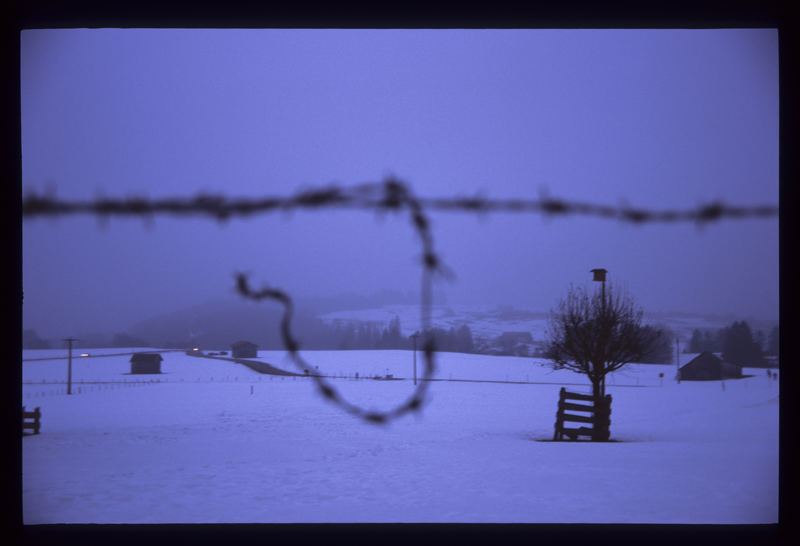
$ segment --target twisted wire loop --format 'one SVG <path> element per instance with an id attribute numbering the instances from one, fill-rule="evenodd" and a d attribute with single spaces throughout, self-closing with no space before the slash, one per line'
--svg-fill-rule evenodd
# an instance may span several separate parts
<path id="1" fill-rule="evenodd" d="M 320 374 L 309 375 L 315 382 L 321 395 L 326 399 L 342 408 L 348 413 L 374 424 L 385 424 L 410 412 L 419 411 L 424 404 L 427 390 L 435 372 L 435 342 L 430 330 L 431 288 L 432 278 L 442 267 L 434 248 L 430 225 L 419 203 L 402 183 L 389 178 L 382 186 L 382 197 L 374 202 L 381 208 L 398 211 L 404 208 L 408 209 L 413 228 L 420 237 L 423 249 L 423 261 L 421 300 L 421 316 L 423 340 L 422 349 L 425 365 L 421 380 L 410 396 L 404 401 L 388 411 L 366 410 L 348 401 Z M 311 367 L 299 353 L 300 345 L 291 330 L 293 303 L 289 295 L 280 290 L 267 287 L 257 290 L 252 289 L 245 274 L 239 272 L 236 276 L 236 291 L 244 297 L 256 301 L 271 299 L 281 304 L 284 308 L 280 329 L 283 343 L 292 361 L 303 372 Z M 307 205 L 318 206 L 341 202 L 342 196 L 339 192 L 326 191 L 321 193 L 306 194 L 299 200 Z M 358 188 L 357 192 L 371 199 L 376 186 Z"/>
<path id="2" fill-rule="evenodd" d="M 302 191 L 286 198 L 232 199 L 217 195 L 198 194 L 195 198 L 150 200 L 142 198 L 114 199 L 101 198 L 94 201 L 66 201 L 33 193 L 23 199 L 22 212 L 24 218 L 81 214 L 94 214 L 102 219 L 112 215 L 142 216 L 147 217 L 157 214 L 210 216 L 220 221 L 282 210 L 333 208 L 365 209 L 381 211 L 408 211 L 412 227 L 419 236 L 422 247 L 422 282 L 421 297 L 422 349 L 425 365 L 421 381 L 406 400 L 388 411 L 369 411 L 349 402 L 323 377 L 317 374 L 310 374 L 322 396 L 351 414 L 373 424 L 384 424 L 405 414 L 422 409 L 430 382 L 435 372 L 435 341 L 431 332 L 432 278 L 436 275 L 452 276 L 435 251 L 429 222 L 424 210 L 473 212 L 534 213 L 549 216 L 576 214 L 610 219 L 637 224 L 660 222 L 694 222 L 700 225 L 724 219 L 761 218 L 777 216 L 779 211 L 776 206 L 731 207 L 715 202 L 694 209 L 662 211 L 598 205 L 560 200 L 545 196 L 538 200 L 511 199 L 500 200 L 475 197 L 419 199 L 414 196 L 403 182 L 390 177 L 382 183 L 369 183 L 343 188 L 334 185 Z M 282 341 L 294 364 L 302 371 L 311 368 L 299 352 L 300 344 L 291 329 L 293 306 L 291 297 L 281 290 L 267 287 L 257 290 L 252 289 L 246 275 L 236 274 L 236 291 L 245 298 L 257 301 L 268 299 L 278 302 L 284 309 L 281 324 Z"/>

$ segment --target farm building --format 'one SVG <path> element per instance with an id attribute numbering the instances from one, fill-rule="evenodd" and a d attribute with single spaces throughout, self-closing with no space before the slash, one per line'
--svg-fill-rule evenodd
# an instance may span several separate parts
<path id="1" fill-rule="evenodd" d="M 493 345 L 497 350 L 495 354 L 504 355 L 528 356 L 533 346 L 534 341 L 530 332 L 508 331 L 504 332 L 493 340 Z"/>
<path id="2" fill-rule="evenodd" d="M 533 343 L 534 341 L 531 333 L 526 331 L 522 332 L 518 332 L 506 331 L 496 338 L 496 342 L 502 344 L 511 344 L 513 345 L 521 343 Z"/>
<path id="3" fill-rule="evenodd" d="M 237 341 L 231 345 L 231 350 L 233 358 L 257 358 L 257 353 L 258 347 L 256 344 L 246 341 Z"/>
<path id="4" fill-rule="evenodd" d="M 131 368 L 130 374 L 160 374 L 161 372 L 160 366 L 163 359 L 161 355 L 157 353 L 136 353 L 130 358 Z"/>
<path id="5" fill-rule="evenodd" d="M 680 380 L 719 380 L 731 378 L 742 378 L 742 368 L 738 365 L 726 362 L 709 352 L 704 352 L 699 355 L 683 366 L 679 370 L 679 376 Z"/>

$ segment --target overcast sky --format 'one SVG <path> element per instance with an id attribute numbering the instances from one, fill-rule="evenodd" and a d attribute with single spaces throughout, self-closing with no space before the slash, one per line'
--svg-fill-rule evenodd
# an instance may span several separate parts
<path id="1" fill-rule="evenodd" d="M 236 197 L 279 196 L 334 182 L 346 185 L 400 177 L 420 196 L 471 196 L 537 198 L 545 188 L 551 196 L 615 206 L 625 203 L 651 209 L 686 209 L 718 199 L 732 205 L 778 204 L 778 36 L 773 29 L 676 30 L 169 30 L 70 29 L 21 32 L 22 191 L 54 189 L 60 198 L 131 197 L 191 197 L 201 190 Z M 232 294 L 233 272 L 249 271 L 255 284 L 267 283 L 302 296 L 419 289 L 419 245 L 405 217 L 341 211 L 266 215 L 219 224 L 209 219 L 156 218 L 152 223 L 115 217 L 103 228 L 91 216 L 23 221 L 23 325 L 47 336 L 66 336 L 80 330 L 119 330 L 147 316 Z M 590 268 L 608 268 L 610 280 L 623 284 L 647 311 L 691 311 L 778 319 L 778 218 L 718 222 L 699 230 L 692 224 L 634 226 L 601 219 L 430 212 L 436 248 L 457 278 L 442 287 L 450 303 L 512 304 L 547 311 L 571 283 L 591 285 Z"/>

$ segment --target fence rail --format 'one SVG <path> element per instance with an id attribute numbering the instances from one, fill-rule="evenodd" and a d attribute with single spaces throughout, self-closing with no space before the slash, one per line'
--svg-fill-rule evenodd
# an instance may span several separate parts
<path id="1" fill-rule="evenodd" d="M 610 418 L 612 398 L 610 394 L 598 399 L 590 395 L 569 392 L 563 386 L 560 390 L 553 441 L 561 441 L 566 436 L 571 440 L 577 440 L 579 436 L 588 436 L 594 441 L 607 441 L 610 436 Z M 588 423 L 593 427 L 568 428 L 564 426 L 565 422 Z M 568 410 L 591 413 L 591 416 L 568 414 L 564 412 Z M 591 405 L 569 403 L 567 400 L 591 401 Z"/>
<path id="2" fill-rule="evenodd" d="M 32 434 L 39 434 L 41 423 L 41 414 L 40 407 L 36 407 L 33 412 L 26 412 L 24 405 L 22 408 L 22 425 L 23 435 L 26 435 L 26 430 L 33 430 Z"/>

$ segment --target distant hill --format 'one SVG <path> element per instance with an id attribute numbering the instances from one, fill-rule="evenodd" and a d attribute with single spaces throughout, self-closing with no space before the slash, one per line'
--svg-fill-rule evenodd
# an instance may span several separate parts
<path id="1" fill-rule="evenodd" d="M 277 347 L 281 346 L 278 331 L 278 327 L 282 311 L 281 306 L 267 302 L 260 304 L 246 301 L 226 300 L 212 300 L 188 308 L 157 315 L 135 324 L 128 329 L 131 334 L 146 340 L 154 346 L 177 347 L 187 347 L 191 345 L 199 345 L 206 348 L 216 348 L 229 347 L 231 343 L 240 340 L 252 341 L 263 348 Z"/>
<path id="2" fill-rule="evenodd" d="M 154 346 L 175 347 L 186 347 L 196 345 L 208 348 L 218 348 L 229 347 L 232 342 L 244 339 L 257 344 L 263 349 L 283 349 L 283 345 L 279 330 L 283 309 L 277 302 L 265 301 L 260 303 L 234 298 L 209 300 L 187 308 L 156 315 L 135 324 L 127 329 L 128 334 L 146 340 Z M 412 302 L 416 301 L 414 294 L 386 290 L 368 295 L 345 294 L 323 298 L 316 297 L 297 299 L 291 329 L 301 343 L 301 348 L 329 348 L 339 343 L 330 338 L 333 333 L 318 316 L 322 313 L 344 308 L 348 309 L 371 308 L 393 301 L 408 302 L 408 307 L 413 308 Z"/>
<path id="3" fill-rule="evenodd" d="M 129 327 L 123 334 L 146 341 L 150 346 L 182 348 L 198 346 L 208 349 L 224 349 L 240 339 L 254 342 L 262 349 L 280 349 L 284 348 L 279 329 L 283 308 L 272 300 L 258 303 L 235 297 L 205 301 L 183 309 L 154 315 Z M 341 333 L 337 328 L 348 323 L 368 322 L 382 329 L 395 317 L 399 317 L 402 334 L 410 335 L 421 328 L 421 310 L 411 294 L 386 291 L 358 297 L 347 295 L 298 300 L 292 322 L 292 331 L 300 339 L 302 349 L 328 349 L 339 347 Z M 435 306 L 432 310 L 433 326 L 447 330 L 468 326 L 475 340 L 492 340 L 506 332 L 529 333 L 533 339 L 532 346 L 540 346 L 545 338 L 548 313 L 510 305 L 467 306 L 454 304 Z M 708 315 L 674 312 L 645 313 L 645 323 L 668 328 L 681 339 L 682 348 L 688 343 L 694 329 L 715 330 L 729 325 L 736 320 L 747 320 L 754 332 L 760 330 L 766 333 L 778 322 L 726 315 Z M 106 334 L 79 335 L 81 346 L 103 346 L 122 333 L 110 332 Z M 26 330 L 24 338 L 26 346 L 42 346 L 49 343 L 54 347 L 63 347 L 63 341 L 39 339 L 35 332 Z"/>

